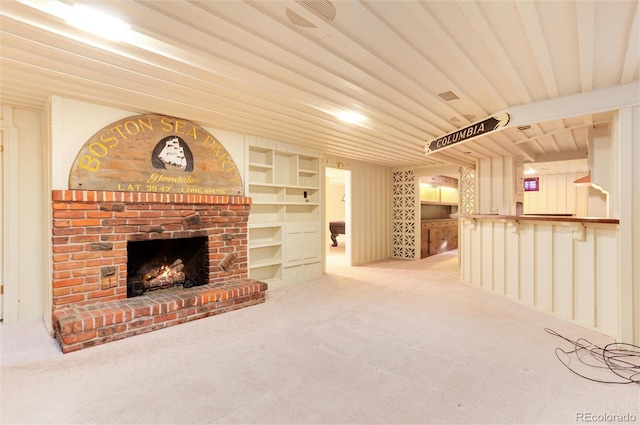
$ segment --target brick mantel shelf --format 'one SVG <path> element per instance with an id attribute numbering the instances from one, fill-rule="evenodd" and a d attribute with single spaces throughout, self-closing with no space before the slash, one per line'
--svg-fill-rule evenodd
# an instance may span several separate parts
<path id="1" fill-rule="evenodd" d="M 247 306 L 264 302 L 267 284 L 248 278 L 247 263 L 247 224 L 251 203 L 250 197 L 186 194 L 173 194 L 79 190 L 54 190 L 52 194 L 53 226 L 53 274 L 52 279 L 53 301 L 53 318 L 56 336 L 64 352 L 68 352 Z M 174 288 L 127 299 L 127 242 L 161 239 L 207 237 L 209 272 L 208 284 L 188 289 Z"/>

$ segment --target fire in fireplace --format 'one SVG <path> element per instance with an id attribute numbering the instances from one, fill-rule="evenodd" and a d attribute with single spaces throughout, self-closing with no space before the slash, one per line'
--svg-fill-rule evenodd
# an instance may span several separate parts
<path id="1" fill-rule="evenodd" d="M 127 242 L 127 298 L 139 296 L 149 291 L 158 290 L 178 285 L 189 287 L 207 284 L 209 276 L 208 271 L 209 266 L 208 261 L 207 237 L 194 237 L 190 238 L 150 240 Z"/>

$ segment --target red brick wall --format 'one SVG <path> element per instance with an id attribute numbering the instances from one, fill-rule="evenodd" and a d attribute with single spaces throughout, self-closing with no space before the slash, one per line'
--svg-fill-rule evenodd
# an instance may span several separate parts
<path id="1" fill-rule="evenodd" d="M 56 190 L 52 192 L 53 222 L 53 274 L 52 278 L 53 298 L 53 313 L 62 308 L 102 301 L 126 299 L 127 269 L 127 242 L 155 239 L 164 239 L 208 236 L 209 264 L 209 283 L 247 278 L 247 223 L 251 201 L 249 197 L 234 196 L 195 195 L 73 190 Z M 221 268 L 222 260 L 226 269 Z"/>

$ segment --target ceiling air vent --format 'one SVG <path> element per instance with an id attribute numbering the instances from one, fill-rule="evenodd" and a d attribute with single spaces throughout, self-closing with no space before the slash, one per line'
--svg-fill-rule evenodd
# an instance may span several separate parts
<path id="1" fill-rule="evenodd" d="M 335 19 L 336 15 L 336 9 L 332 2 L 325 0 L 304 0 L 301 2 L 310 9 L 316 14 L 327 21 L 331 22 Z"/>
<path id="2" fill-rule="evenodd" d="M 455 100 L 460 98 L 456 95 L 456 94 L 451 91 L 447 91 L 445 92 L 439 93 L 438 96 L 439 96 L 446 101 L 450 101 Z"/>
<path id="3" fill-rule="evenodd" d="M 316 28 L 316 26 L 295 12 L 288 8 L 286 10 L 286 15 L 292 23 L 298 26 L 306 28 Z"/>

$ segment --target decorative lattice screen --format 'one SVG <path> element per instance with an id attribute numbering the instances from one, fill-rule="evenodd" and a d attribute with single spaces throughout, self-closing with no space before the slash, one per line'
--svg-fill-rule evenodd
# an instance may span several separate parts
<path id="1" fill-rule="evenodd" d="M 459 173 L 459 213 L 464 215 L 475 214 L 476 210 L 475 201 L 475 173 L 473 169 L 461 167 Z"/>
<path id="2" fill-rule="evenodd" d="M 393 173 L 393 257 L 398 258 L 415 259 L 417 250 L 416 245 L 416 179 L 413 171 L 401 171 Z"/>

